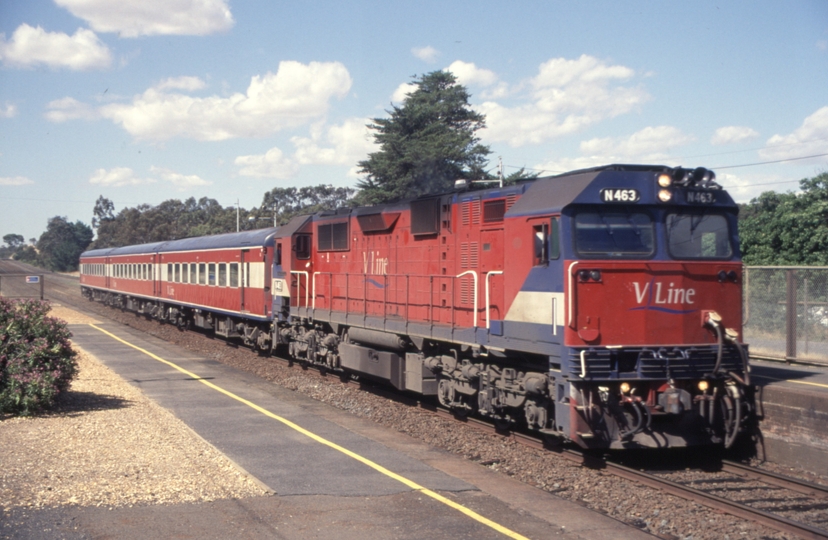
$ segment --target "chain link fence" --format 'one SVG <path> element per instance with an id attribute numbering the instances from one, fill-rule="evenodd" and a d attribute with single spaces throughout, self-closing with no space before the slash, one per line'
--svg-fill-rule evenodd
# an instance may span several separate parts
<path id="1" fill-rule="evenodd" d="M 828 267 L 754 267 L 745 267 L 743 296 L 744 302 L 744 339 L 750 346 L 751 356 L 792 361 L 804 361 L 828 364 Z"/>

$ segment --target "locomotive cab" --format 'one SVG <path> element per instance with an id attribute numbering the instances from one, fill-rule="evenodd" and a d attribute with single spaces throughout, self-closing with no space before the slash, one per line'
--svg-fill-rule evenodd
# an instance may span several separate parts
<path id="1" fill-rule="evenodd" d="M 561 231 L 563 286 L 566 301 L 558 385 L 564 396 L 556 402 L 557 427 L 581 445 L 615 448 L 680 446 L 719 443 L 731 446 L 752 415 L 746 347 L 741 344 L 741 266 L 737 234 L 737 206 L 715 182 L 711 171 L 615 166 L 572 174 L 558 180 L 581 185 L 576 195 L 562 205 Z"/>

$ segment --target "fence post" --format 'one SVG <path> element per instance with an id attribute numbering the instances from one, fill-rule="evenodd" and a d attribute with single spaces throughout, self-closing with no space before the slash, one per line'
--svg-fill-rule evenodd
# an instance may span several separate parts
<path id="1" fill-rule="evenodd" d="M 797 293 L 796 270 L 789 268 L 786 272 L 786 361 L 795 360 L 797 355 L 796 345 L 797 323 Z"/>

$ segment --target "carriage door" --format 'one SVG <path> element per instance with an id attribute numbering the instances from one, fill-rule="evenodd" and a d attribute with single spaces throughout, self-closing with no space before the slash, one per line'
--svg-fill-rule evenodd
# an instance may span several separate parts
<path id="1" fill-rule="evenodd" d="M 154 253 L 152 256 L 150 269 L 152 282 L 153 282 L 153 296 L 157 298 L 157 297 L 161 296 L 162 288 L 161 279 L 160 258 L 160 254 Z"/>
<path id="2" fill-rule="evenodd" d="M 249 269 L 248 254 L 249 250 L 243 248 L 240 255 L 240 312 L 248 312 L 246 305 L 246 291 L 249 281 Z"/>

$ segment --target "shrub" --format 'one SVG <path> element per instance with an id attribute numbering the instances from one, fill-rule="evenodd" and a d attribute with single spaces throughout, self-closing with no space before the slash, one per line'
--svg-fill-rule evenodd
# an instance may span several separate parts
<path id="1" fill-rule="evenodd" d="M 69 341 L 71 335 L 65 323 L 55 318 L 46 316 L 50 309 L 49 303 L 34 300 L 14 301 L 0 298 L 0 412 L 22 415 L 30 415 L 53 406 L 58 396 L 67 390 L 72 379 L 77 374 L 76 354 Z"/>

